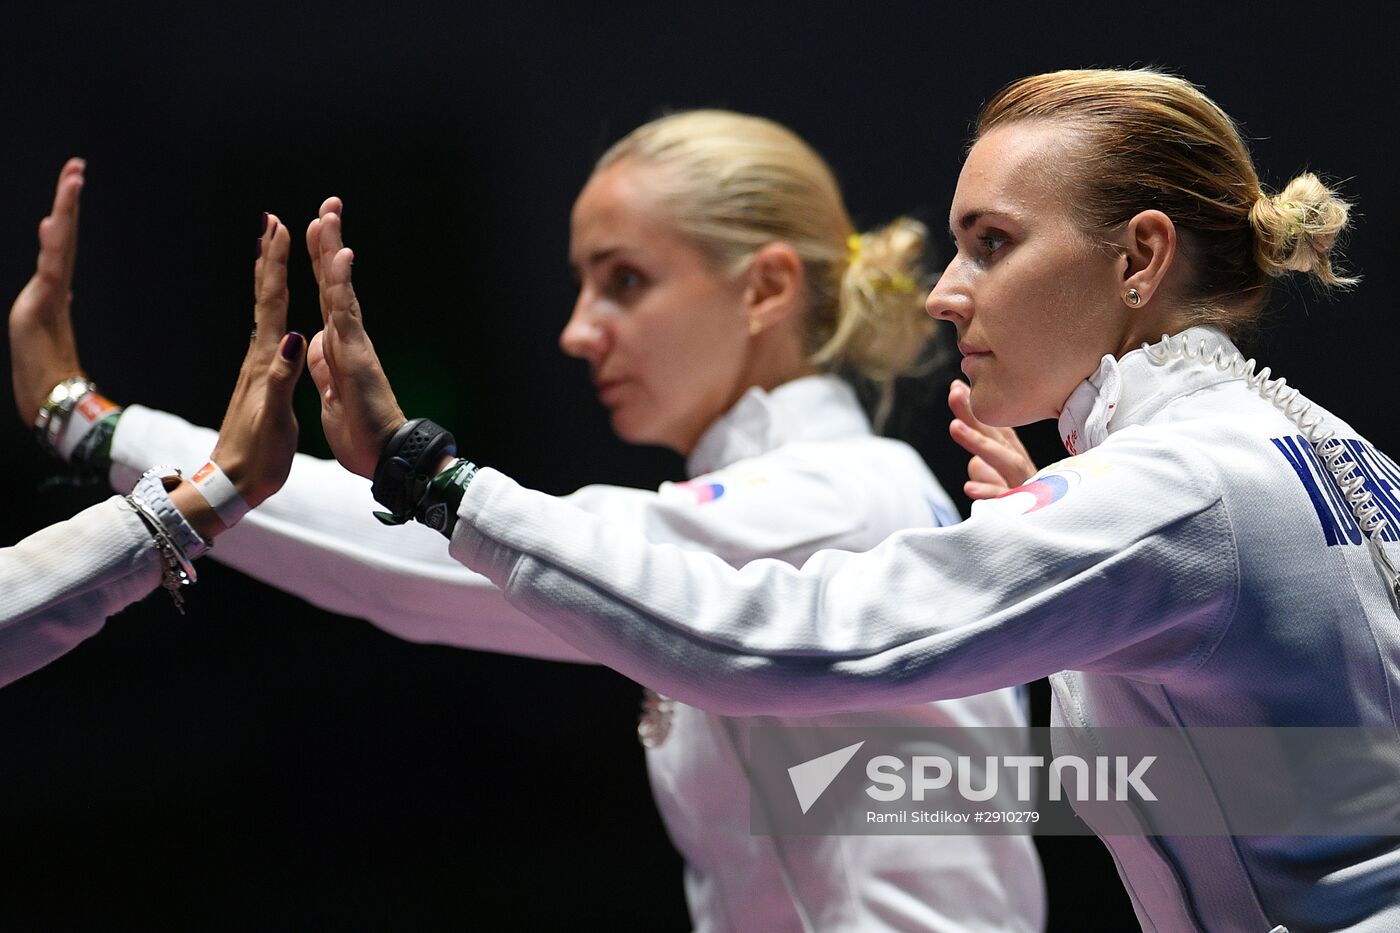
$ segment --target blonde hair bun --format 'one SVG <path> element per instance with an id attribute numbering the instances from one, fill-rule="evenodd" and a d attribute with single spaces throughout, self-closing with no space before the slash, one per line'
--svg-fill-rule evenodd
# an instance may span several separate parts
<path id="1" fill-rule="evenodd" d="M 877 380 L 888 380 L 911 368 L 935 328 L 935 322 L 923 309 L 927 288 L 922 264 L 928 235 L 925 225 L 909 217 L 899 217 L 884 227 L 851 237 L 848 262 L 840 280 L 840 314 L 830 335 L 811 357 L 815 364 L 834 367 L 850 366 Z"/>
<path id="2" fill-rule="evenodd" d="M 1278 194 L 1261 196 L 1250 209 L 1250 222 L 1255 232 L 1256 260 L 1266 275 L 1277 277 L 1291 271 L 1313 275 L 1329 286 L 1353 285 L 1358 279 L 1337 274 L 1333 267 L 1329 254 L 1347 225 L 1350 206 L 1330 189 L 1314 173 L 1304 173 L 1293 179 Z"/>

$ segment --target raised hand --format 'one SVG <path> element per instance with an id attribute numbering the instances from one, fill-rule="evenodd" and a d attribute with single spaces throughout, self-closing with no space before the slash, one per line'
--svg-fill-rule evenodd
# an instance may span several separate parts
<path id="1" fill-rule="evenodd" d="M 289 473 L 296 446 L 298 427 L 292 406 L 292 395 L 303 364 L 306 339 L 299 333 L 286 331 L 288 302 L 287 265 L 291 234 L 275 215 L 268 215 L 254 274 L 254 331 L 211 459 L 221 468 L 250 507 L 255 507 L 279 489 Z"/>
<path id="2" fill-rule="evenodd" d="M 58 382 L 82 373 L 71 323 L 72 280 L 77 250 L 79 197 L 84 181 L 85 160 L 71 157 L 60 171 L 51 212 L 38 225 L 40 249 L 34 274 L 13 303 L 9 319 L 13 385 L 18 414 L 26 426 L 33 424 L 43 401 Z"/>
<path id="3" fill-rule="evenodd" d="M 975 417 L 970 406 L 970 390 L 966 383 L 956 379 L 950 388 L 949 405 L 954 417 L 950 424 L 950 434 L 957 443 L 973 455 L 968 464 L 969 481 L 964 485 L 964 491 L 970 499 L 994 498 L 1023 483 L 1036 472 L 1036 466 L 1013 429 L 986 425 Z"/>
<path id="4" fill-rule="evenodd" d="M 342 465 L 361 476 L 373 478 L 379 456 L 390 436 L 406 421 L 363 325 L 361 311 L 350 280 L 354 253 L 342 244 L 340 199 L 332 197 L 322 204 L 318 218 L 310 223 L 306 235 L 320 294 L 323 330 L 312 338 L 308 359 L 311 374 L 321 399 L 323 427 L 331 449 Z"/>

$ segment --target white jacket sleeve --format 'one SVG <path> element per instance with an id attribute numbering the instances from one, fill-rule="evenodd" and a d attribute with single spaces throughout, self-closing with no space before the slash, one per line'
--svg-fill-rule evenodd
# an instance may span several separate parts
<path id="1" fill-rule="evenodd" d="M 591 657 L 513 607 L 487 579 L 464 568 L 449 555 L 440 535 L 422 526 L 387 527 L 375 520 L 369 482 L 344 470 L 338 463 L 298 454 L 285 487 L 220 537 L 210 556 L 253 577 L 331 611 L 367 620 L 403 639 L 558 660 L 593 661 Z M 851 534 L 862 510 L 841 501 L 859 492 L 835 487 L 829 477 L 797 463 L 777 464 L 779 475 L 721 471 L 711 477 L 727 484 L 723 497 L 703 504 L 693 491 L 709 484 L 667 484 L 658 492 L 609 486 L 589 486 L 566 498 L 572 509 L 639 532 L 648 540 L 710 551 L 738 565 L 762 554 L 803 553 Z M 159 462 L 193 470 L 206 461 L 217 433 L 155 410 L 132 405 L 123 414 L 114 437 L 112 481 L 117 490 L 128 488 L 140 472 Z"/>
<path id="2" fill-rule="evenodd" d="M 550 497 L 522 489 L 498 472 L 482 470 L 465 494 L 451 548 L 453 556 L 498 581 L 517 605 L 600 661 L 685 702 L 724 714 L 808 715 L 896 706 L 972 694 L 1025 682 L 1064 669 L 1117 673 L 1163 682 L 1194 670 L 1207 659 L 1233 614 L 1238 588 L 1233 533 L 1210 463 L 1181 444 L 1152 443 L 1131 429 L 1077 462 L 1075 488 L 1024 513 L 1026 493 L 977 508 L 969 521 L 949 528 L 903 531 L 864 555 L 822 550 L 799 570 L 778 561 L 761 559 L 737 571 L 713 556 L 650 544 L 616 525 L 600 522 Z"/>
<path id="3" fill-rule="evenodd" d="M 32 534 L 13 546 L 0 549 L 0 687 L 40 668 L 99 631 L 107 617 L 152 591 L 161 579 L 161 562 L 144 523 L 116 496 L 80 512 L 75 517 Z"/>
<path id="4" fill-rule="evenodd" d="M 298 454 L 284 487 L 220 536 L 208 556 L 326 610 L 370 621 L 387 632 L 409 641 L 491 650 L 553 660 L 588 661 L 592 660 L 508 604 L 491 582 L 454 562 L 445 552 L 441 535 L 417 524 L 388 528 L 371 516 L 376 508 L 368 481 L 343 469 L 334 461 Z M 130 406 L 123 412 L 113 439 L 111 481 L 117 491 L 127 491 L 144 470 L 156 464 L 174 464 L 188 473 L 205 463 L 215 444 L 217 432 L 142 406 Z"/>

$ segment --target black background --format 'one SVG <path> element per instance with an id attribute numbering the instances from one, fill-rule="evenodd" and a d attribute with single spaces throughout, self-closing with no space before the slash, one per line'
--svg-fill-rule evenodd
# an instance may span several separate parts
<path id="1" fill-rule="evenodd" d="M 113 399 L 163 406 L 202 424 L 217 425 L 247 340 L 252 249 L 261 210 L 280 212 L 299 234 L 325 195 L 342 195 L 366 319 L 405 408 L 452 425 L 470 456 L 553 493 L 594 481 L 649 486 L 680 471 L 673 455 L 629 448 L 613 438 L 580 363 L 562 358 L 555 344 L 574 292 L 566 270 L 567 212 L 595 157 L 619 134 L 670 107 L 716 105 L 768 115 L 794 128 L 832 161 L 859 226 L 911 211 L 942 231 L 969 123 L 984 99 L 1013 77 L 1066 66 L 1162 64 L 1197 81 L 1245 127 L 1265 180 L 1276 187 L 1309 166 L 1341 180 L 1361 212 L 1348 256 L 1367 279 L 1354 293 L 1329 301 L 1306 287 L 1279 291 L 1272 327 L 1248 349 L 1395 456 L 1396 262 L 1395 17 L 1382 8 L 1077 5 L 548 5 L 407 7 L 378 3 L 101 8 L 53 2 L 8 11 L 0 86 L 7 131 L 0 177 L 0 286 L 15 294 L 33 268 L 34 232 L 66 155 L 88 157 L 75 311 L 84 365 Z M 0 928 L 415 928 L 685 930 L 678 862 L 654 813 L 633 731 L 638 688 L 608 671 L 408 644 L 205 562 L 185 620 L 159 594 L 118 616 L 99 637 L 0 694 Z M 1044 840 L 1053 930 L 1116 929 L 1133 925 L 1109 858 L 1094 839 Z M 102 491 L 33 493 L 49 466 L 15 417 L 3 421 L 6 544 L 97 499 Z M 893 427 L 931 457 L 949 489 L 960 484 L 935 383 L 907 385 Z M 319 318 L 301 247 L 294 253 L 292 325 L 311 334 Z M 325 454 L 310 383 L 298 395 L 305 451 Z M 1042 461 L 1057 456 L 1051 429 L 1031 434 Z"/>

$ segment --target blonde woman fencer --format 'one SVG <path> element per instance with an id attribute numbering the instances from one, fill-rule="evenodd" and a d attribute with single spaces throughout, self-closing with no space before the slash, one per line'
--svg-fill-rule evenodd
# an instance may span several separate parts
<path id="1" fill-rule="evenodd" d="M 736 567 L 765 556 L 799 567 L 821 548 L 868 549 L 898 529 L 955 523 L 953 505 L 916 453 L 905 444 L 876 436 L 839 370 L 855 370 L 886 381 L 910 367 L 932 331 L 918 287 L 925 229 L 904 218 L 864 235 L 854 230 L 830 167 L 794 133 L 766 119 L 721 111 L 690 111 L 662 117 L 631 132 L 603 155 L 573 207 L 570 254 L 580 293 L 559 341 L 564 352 L 586 360 L 615 432 L 627 442 L 661 445 L 685 456 L 688 478 L 653 490 L 591 485 L 565 498 L 569 507 L 653 542 L 706 552 Z M 671 837 L 685 859 L 685 892 L 696 931 L 1034 931 L 1043 928 L 1044 887 L 1032 842 L 1024 836 L 759 836 L 750 831 L 747 731 L 752 721 L 648 693 L 641 731 L 654 794 Z M 486 579 L 462 568 L 427 528 L 390 528 L 371 518 L 371 485 L 334 463 L 297 456 L 286 486 L 222 540 L 214 558 L 327 609 L 362 618 L 409 640 L 582 662 L 597 660 L 514 609 Z M 156 460 L 191 464 L 213 435 L 170 414 L 130 405 L 117 423 L 111 449 L 112 478 L 121 484 Z M 783 719 L 792 725 L 1021 726 L 1027 721 L 1019 691 L 1007 688 L 937 703 L 914 703 L 874 713 Z M 785 633 L 754 616 L 755 637 L 782 641 Z M 321 212 L 338 220 L 342 205 L 333 198 Z M 307 234 L 316 259 L 320 220 Z"/>

